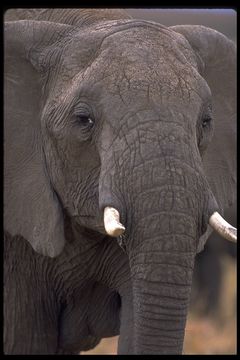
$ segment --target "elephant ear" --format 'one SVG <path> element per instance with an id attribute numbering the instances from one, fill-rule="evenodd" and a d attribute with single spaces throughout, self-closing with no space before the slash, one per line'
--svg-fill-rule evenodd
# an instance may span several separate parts
<path id="1" fill-rule="evenodd" d="M 45 160 L 41 127 L 41 114 L 43 106 L 41 76 L 32 63 L 37 63 L 37 58 L 51 41 L 55 41 L 55 34 L 61 35 L 66 29 L 64 25 L 32 21 L 18 21 L 5 23 L 4 47 L 4 226 L 5 230 L 13 236 L 19 235 L 29 241 L 36 252 L 52 257 L 57 256 L 62 250 L 65 242 L 62 209 L 56 194 L 53 189 L 48 175 Z"/>
<path id="2" fill-rule="evenodd" d="M 197 56 L 201 75 L 205 78 L 211 90 L 213 105 L 214 131 L 213 138 L 206 151 L 203 157 L 203 163 L 207 178 L 221 210 L 222 211 L 233 203 L 236 198 L 236 100 L 236 47 L 234 43 L 225 36 L 217 31 L 203 26 L 180 25 L 171 27 L 171 29 L 183 35 L 188 41 Z"/>

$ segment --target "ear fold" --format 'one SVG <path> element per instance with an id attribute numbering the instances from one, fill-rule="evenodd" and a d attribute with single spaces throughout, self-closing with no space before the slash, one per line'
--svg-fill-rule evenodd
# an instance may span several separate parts
<path id="1" fill-rule="evenodd" d="M 236 198 L 236 100 L 236 47 L 234 43 L 219 32 L 212 29 L 201 26 L 184 25 L 186 26 L 173 26 L 171 29 L 184 35 L 197 55 L 202 71 L 201 75 L 205 78 L 212 92 L 214 124 L 214 136 L 205 153 L 203 159 L 203 163 L 209 183 L 219 205 L 222 210 L 232 204 Z"/>
<path id="2" fill-rule="evenodd" d="M 4 227 L 12 236 L 20 235 L 30 242 L 33 248 L 41 254 L 53 257 L 58 255 L 62 250 L 65 243 L 62 210 L 56 194 L 51 185 L 46 168 L 41 129 L 41 114 L 43 106 L 42 97 L 42 88 L 40 76 L 31 63 L 31 52 L 35 55 L 35 59 L 49 43 L 49 39 L 53 41 L 55 34 L 60 34 L 63 29 L 64 25 L 60 25 L 59 31 L 55 28 L 59 25 L 41 22 L 27 21 L 8 22 L 5 29 L 4 96 L 4 205 Z"/>

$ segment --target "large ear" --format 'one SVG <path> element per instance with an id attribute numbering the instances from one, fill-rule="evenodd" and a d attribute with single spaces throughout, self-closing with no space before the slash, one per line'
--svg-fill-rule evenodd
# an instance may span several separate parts
<path id="1" fill-rule="evenodd" d="M 201 74 L 207 82 L 212 92 L 214 124 L 214 133 L 213 138 L 207 149 L 203 157 L 203 162 L 208 180 L 219 206 L 222 211 L 227 207 L 232 205 L 236 198 L 236 157 L 237 153 L 236 148 L 236 47 L 234 43 L 225 36 L 217 31 L 203 26 L 181 25 L 170 27 L 175 31 L 182 34 L 187 39 L 197 56 L 201 70 Z"/>
<path id="2" fill-rule="evenodd" d="M 62 250 L 65 242 L 62 209 L 56 194 L 51 185 L 46 166 L 41 129 L 41 114 L 43 106 L 42 93 L 42 87 L 40 75 L 32 64 L 31 60 L 36 64 L 37 58 L 51 41 L 55 41 L 57 37 L 67 29 L 64 25 L 32 21 L 7 22 L 5 26 L 4 49 L 4 227 L 12 236 L 19 235 L 25 238 L 37 252 L 50 257 L 57 256 Z"/>

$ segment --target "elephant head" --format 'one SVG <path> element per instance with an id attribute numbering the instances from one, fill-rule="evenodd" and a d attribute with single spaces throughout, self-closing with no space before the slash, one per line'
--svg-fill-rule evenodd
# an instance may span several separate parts
<path id="1" fill-rule="evenodd" d="M 64 217 L 67 216 L 79 225 L 120 239 L 129 259 L 133 288 L 134 334 L 134 353 L 178 353 L 182 351 L 185 324 L 190 294 L 195 255 L 200 250 L 207 238 L 209 221 L 215 226 L 215 218 L 235 197 L 236 176 L 235 155 L 235 84 L 236 70 L 235 45 L 220 32 L 201 26 L 177 26 L 170 28 L 151 22 L 128 19 L 96 17 L 96 21 L 64 24 L 48 21 L 21 20 L 6 23 L 5 40 L 5 228 L 12 235 L 21 235 L 41 254 L 54 257 L 61 253 L 65 244 Z M 234 230 L 220 225 L 233 238 Z"/>

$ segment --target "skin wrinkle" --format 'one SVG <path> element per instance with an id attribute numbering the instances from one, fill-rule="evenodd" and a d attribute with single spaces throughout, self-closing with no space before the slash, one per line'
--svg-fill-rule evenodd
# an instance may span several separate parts
<path id="1" fill-rule="evenodd" d="M 65 284 L 65 288 L 67 284 L 69 285 L 66 289 L 66 294 L 71 294 L 68 292 L 75 288 L 72 285 L 72 283 L 80 284 L 78 280 L 85 279 L 86 282 L 88 278 L 94 276 L 92 272 L 88 270 L 93 267 L 93 264 L 99 263 L 100 268 L 96 267 L 94 271 L 96 277 L 95 278 L 100 280 L 101 279 L 109 283 L 110 278 L 109 277 L 109 268 L 106 274 L 106 279 L 104 280 L 105 276 L 102 272 L 101 267 L 105 269 L 104 260 L 105 257 L 108 263 L 109 259 L 113 259 L 118 256 L 122 254 L 115 251 L 116 256 L 113 253 L 113 248 L 112 251 L 110 246 L 109 248 L 109 252 L 104 253 L 104 246 L 99 248 L 99 244 L 93 244 L 92 250 L 93 251 L 89 252 L 89 245 L 90 244 L 86 243 L 87 246 L 85 250 L 85 254 L 81 249 L 81 256 L 79 257 L 79 252 L 73 253 L 75 257 L 71 258 L 73 263 L 77 263 L 85 259 L 86 265 L 85 263 L 84 267 L 82 262 L 81 267 L 82 271 L 79 273 L 79 266 L 75 266 L 75 276 L 73 273 L 73 268 L 70 261 L 69 263 L 69 257 L 67 253 L 65 256 L 62 256 L 63 260 L 68 262 L 69 264 L 68 270 L 62 263 L 62 265 L 58 263 L 58 268 L 68 272 L 71 280 L 71 282 Z M 66 275 L 62 272 L 57 271 L 59 274 L 60 279 L 65 279 Z M 98 254 L 99 250 L 105 255 L 100 263 L 101 256 L 99 259 Z M 121 271 L 115 271 L 122 280 L 126 277 L 121 275 Z M 121 268 L 121 261 L 118 261 L 119 269 Z M 122 269 L 126 269 L 123 266 Z M 85 273 L 82 273 L 83 269 Z M 110 257 L 110 252 L 112 253 Z M 96 258 L 94 261 L 94 257 Z"/>
<path id="2" fill-rule="evenodd" d="M 160 305 L 157 309 L 162 316 L 161 319 L 161 323 L 152 310 L 146 311 L 144 310 L 146 309 L 141 309 L 143 314 L 141 317 L 141 321 L 139 321 L 139 326 L 143 327 L 143 332 L 141 333 L 141 337 L 143 337 L 143 341 L 145 341 L 147 336 L 152 336 L 152 338 L 153 342 L 157 340 L 154 339 L 154 335 L 160 334 L 160 336 L 158 335 L 161 339 L 167 338 L 169 341 L 172 337 L 173 339 L 177 337 L 179 342 L 179 337 L 178 332 L 181 332 L 184 336 L 184 332 L 181 327 L 181 322 L 183 321 L 183 317 L 180 315 L 183 311 L 182 307 L 179 310 L 175 315 L 175 319 L 165 315 L 164 313 L 161 313 L 161 307 Z M 158 322 L 160 324 L 158 328 L 158 332 L 154 332 L 152 326 L 150 325 L 147 330 L 143 323 L 147 323 L 146 322 L 147 317 L 149 322 L 153 325 L 155 324 L 156 328 L 154 329 L 157 329 Z M 165 328 L 164 323 L 165 322 L 167 321 L 169 326 L 167 330 L 167 332 Z M 140 318 L 139 314 L 141 313 L 137 312 L 137 318 Z M 152 343 L 148 341 L 147 342 L 149 346 Z M 177 318 L 179 314 L 179 316 L 179 320 L 176 320 L 176 316 Z M 156 345 L 159 344 L 159 340 L 158 340 Z"/>
<path id="3" fill-rule="evenodd" d="M 134 264 L 133 271 L 133 276 L 136 281 L 141 281 L 143 287 L 150 283 L 151 287 L 155 286 L 159 286 L 160 282 L 164 288 L 165 283 L 171 290 L 171 285 L 174 285 L 174 287 L 179 288 L 189 285 L 191 288 L 191 281 L 192 268 L 187 267 L 177 266 L 174 264 L 168 264 L 168 266 L 164 266 L 161 262 L 159 265 L 154 267 L 152 264 L 150 264 L 143 268 L 141 264 L 137 265 Z M 163 280 L 162 276 L 163 270 L 165 275 Z M 171 275 L 174 270 L 174 276 Z M 175 271 L 177 267 L 177 272 Z M 158 299 L 161 301 L 161 298 Z"/>
<path id="4" fill-rule="evenodd" d="M 134 151 L 135 142 L 135 138 L 134 137 L 132 141 L 133 147 L 133 149 L 131 149 L 130 144 L 128 142 L 125 134 L 128 132 L 124 130 L 125 125 L 126 126 L 124 122 L 121 128 L 120 126 L 119 132 L 113 140 L 110 145 L 108 149 L 109 152 L 112 148 L 115 141 L 117 141 L 118 138 L 121 139 L 121 136 L 124 136 L 125 142 L 127 146 L 122 146 L 124 152 L 125 151 L 127 152 L 128 148 L 129 149 Z M 162 144 L 161 145 L 162 140 L 160 141 L 159 139 L 159 149 L 161 148 Z M 145 139 L 147 135 L 147 131 L 145 135 L 144 133 Z M 124 157 L 124 153 L 123 153 L 122 157 Z M 176 122 L 172 123 L 175 124 L 175 123 Z M 133 162 L 134 164 L 136 163 L 134 162 Z M 149 133 L 149 130 L 148 131 Z"/>
<path id="5" fill-rule="evenodd" d="M 125 134 L 124 127 L 127 125 L 123 121 L 125 118 L 125 116 L 124 116 L 120 119 L 120 123 L 122 123 L 122 126 L 119 127 L 118 132 L 116 135 L 115 139 L 113 139 L 112 143 L 119 137 L 117 136 L 122 136 L 120 135 L 126 136 Z M 176 125 L 176 121 L 174 121 L 168 120 L 170 119 L 166 117 L 166 126 L 169 127 L 169 125 L 173 124 L 176 128 L 176 126 L 181 127 L 185 130 L 184 125 L 180 124 L 182 123 L 177 123 Z M 161 118 L 159 120 L 162 122 L 160 123 L 164 123 L 164 118 L 161 114 Z M 133 113 L 134 116 L 138 116 L 139 112 L 137 113 Z M 150 129 L 148 129 L 148 132 L 152 130 Z M 139 117 L 139 121 L 141 118 L 142 117 Z M 186 134 L 188 137 L 187 131 Z M 150 121 L 148 120 L 147 120 L 148 122 Z M 141 121 L 142 123 L 142 120 Z M 163 130 L 164 132 L 164 129 Z"/>
<path id="6" fill-rule="evenodd" d="M 181 232 L 179 231 L 178 233 L 174 233 L 172 236 L 172 242 L 176 243 L 177 246 L 177 238 L 179 239 L 181 238 L 186 241 L 188 241 L 185 239 L 188 239 L 192 250 L 187 250 L 193 253 L 195 248 L 194 246 L 190 244 L 190 242 L 195 234 L 188 235 L 182 231 Z M 142 235 L 143 233 L 145 240 L 144 239 L 146 245 L 147 244 L 151 241 L 152 242 L 160 239 L 159 236 L 160 235 L 152 236 L 147 236 L 148 234 L 148 232 L 145 233 L 144 230 L 145 230 L 145 226 L 140 226 L 139 224 L 138 229 L 138 236 L 140 236 L 140 230 Z M 171 238 L 170 237 L 170 235 L 171 231 L 166 231 L 165 233 L 162 229 L 161 235 L 161 239 L 165 237 Z M 137 244 L 132 252 L 135 251 L 139 251 L 140 253 L 140 249 L 142 246 L 140 243 L 138 247 Z M 165 245 L 162 240 L 162 242 L 155 246 L 159 247 L 160 250 L 161 248 L 161 246 Z M 183 244 L 179 244 L 179 248 L 181 248 L 181 245 Z"/>
<path id="7" fill-rule="evenodd" d="M 181 72 L 176 73 L 176 64 L 174 64 L 171 60 L 171 58 L 169 58 L 169 62 L 168 63 L 172 70 L 175 74 L 178 80 L 179 87 L 175 87 L 178 89 L 180 89 L 182 96 L 185 94 L 184 90 L 182 85 L 185 84 L 186 93 L 189 95 L 188 96 L 188 100 L 190 104 L 191 96 L 191 92 L 195 92 L 195 94 L 199 96 L 202 101 L 203 101 L 203 99 L 200 95 L 186 80 L 187 79 L 182 76 L 181 77 Z"/>
<path id="8" fill-rule="evenodd" d="M 189 267 L 189 264 L 184 264 L 178 265 L 180 264 L 173 264 L 175 263 L 171 264 L 172 267 L 179 268 L 178 270 L 176 268 L 176 271 L 181 270 L 182 268 L 185 269 L 190 270 L 188 269 L 193 270 L 193 267 Z M 165 261 L 166 262 L 162 261 L 161 262 L 160 268 L 162 266 L 167 266 L 165 267 L 169 266 L 169 262 Z M 154 264 L 158 266 L 159 266 L 159 262 L 158 264 L 157 261 L 152 263 L 149 261 L 150 266 L 151 265 Z M 136 266 L 139 265 L 141 265 L 141 263 L 137 264 L 136 262 Z M 191 286 L 190 284 L 189 286 Z"/>
<path id="9" fill-rule="evenodd" d="M 156 251 L 160 250 L 159 251 L 159 255 L 161 253 L 165 254 L 165 253 L 169 252 L 170 249 L 173 249 L 173 252 L 180 251 L 178 252 L 186 253 L 190 253 L 194 256 L 196 248 L 191 244 L 192 236 L 185 233 L 185 234 L 182 233 L 170 235 L 169 233 L 170 232 L 166 233 L 163 232 L 162 236 L 165 240 L 166 239 L 166 244 L 163 240 L 160 244 L 159 240 L 156 246 Z M 146 240 L 142 246 L 139 242 L 139 245 L 134 248 L 131 253 L 131 257 L 134 258 L 135 254 L 136 255 L 138 251 L 139 253 L 146 250 L 150 243 L 148 240 L 156 241 L 160 239 L 159 238 L 158 234 L 157 236 L 147 237 L 148 234 L 141 234 L 146 236 Z M 185 242 L 189 241 L 189 245 L 184 247 L 184 251 L 182 247 L 181 241 Z M 175 247 L 172 246 L 172 243 L 174 243 Z M 167 243 L 168 240 L 169 243 Z"/>
<path id="10" fill-rule="evenodd" d="M 133 172 L 140 167 L 141 169 L 143 163 L 141 161 L 138 166 L 136 164 L 135 167 L 133 169 L 131 177 L 132 175 L 133 177 Z M 191 170 L 194 175 L 196 172 L 195 168 L 192 167 L 187 164 L 186 165 L 187 169 L 188 167 L 188 171 Z M 157 159 L 153 159 L 149 160 L 149 165 L 153 163 L 154 160 L 158 161 L 158 157 L 155 158 Z M 169 157 L 167 158 L 172 158 L 175 162 L 176 160 L 178 161 L 175 157 Z M 106 175 L 104 176 L 107 176 L 109 172 L 107 168 L 106 170 Z M 156 188 L 157 190 L 162 189 L 161 185 L 159 188 L 159 186 Z M 179 163 L 180 161 L 182 166 L 182 159 L 179 159 Z M 147 163 L 147 162 L 145 160 L 144 165 L 145 167 Z M 124 166 L 122 166 L 121 169 L 124 169 Z M 194 191 L 190 189 L 189 189 L 189 191 Z M 135 198 L 133 201 L 134 201 L 137 199 Z M 201 173 L 198 174 L 201 176 Z M 172 178 L 175 179 L 175 176 Z M 117 165 L 115 161 L 116 167 Z M 125 176 L 128 174 L 124 174 Z M 149 182 L 152 183 L 152 181 Z M 128 161 L 129 163 L 129 158 Z M 166 169 L 166 164 L 165 167 Z M 166 160 L 166 157 L 165 158 Z M 179 164 L 180 166 L 180 163 Z"/>
<path id="11" fill-rule="evenodd" d="M 179 294 L 176 294 L 176 296 L 165 295 L 163 290 L 163 294 L 162 292 L 161 297 L 162 298 L 167 300 L 165 304 L 162 304 L 162 308 L 165 309 L 163 308 L 167 309 L 168 308 L 167 301 L 171 301 L 172 300 L 173 302 L 177 299 L 179 298 L 181 302 L 182 301 L 186 301 L 186 296 L 184 297 L 181 296 L 179 297 Z M 154 292 L 152 289 L 151 294 L 143 289 L 141 292 L 142 296 L 151 300 L 151 298 L 156 299 L 156 295 L 158 295 L 157 285 L 156 283 L 156 288 Z M 187 284 L 185 292 L 189 293 L 189 289 L 192 286 Z M 164 290 L 166 290 L 166 288 L 170 286 L 168 283 L 165 283 L 163 287 Z"/>
<path id="12" fill-rule="evenodd" d="M 157 312 L 151 311 L 150 310 L 148 311 L 159 315 L 161 316 L 159 317 L 168 315 L 167 316 L 168 319 L 174 321 L 176 314 L 177 313 L 173 313 L 173 311 L 169 314 L 169 312 L 167 312 L 168 308 L 169 307 L 161 305 L 161 310 L 167 309 L 166 310 L 166 312 L 159 312 L 159 309 Z M 184 297 L 184 298 L 165 296 L 165 297 L 167 301 L 171 300 L 176 301 L 176 299 L 179 299 L 181 302 L 182 303 L 187 301 L 187 296 Z M 149 302 L 144 302 L 143 300 L 142 305 L 145 306 L 149 306 L 150 304 L 149 293 L 146 293 L 142 292 L 143 296 L 146 295 L 148 296 Z M 152 306 L 157 305 L 159 304 L 153 304 L 155 303 L 151 301 Z M 179 310 L 179 308 L 176 308 L 176 310 Z M 179 318 L 181 315 L 182 314 L 179 314 Z M 175 309 L 171 308 L 171 310 L 173 310 Z M 161 297 L 164 299 L 164 296 Z M 147 316 L 147 312 L 146 310 L 146 314 Z M 184 316 L 183 314 L 182 317 Z M 155 299 L 155 296 L 154 297 Z M 159 319 L 160 321 L 160 318 Z"/>

